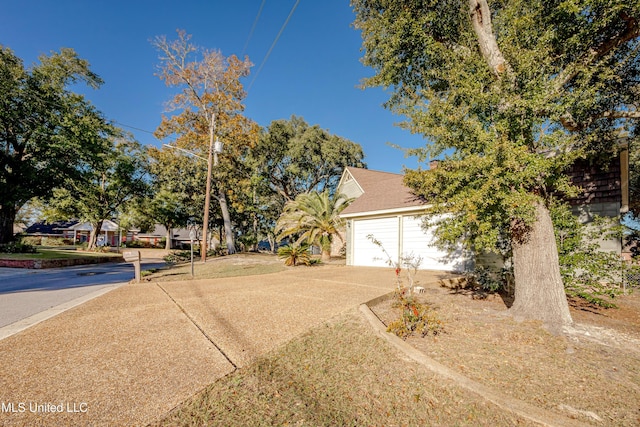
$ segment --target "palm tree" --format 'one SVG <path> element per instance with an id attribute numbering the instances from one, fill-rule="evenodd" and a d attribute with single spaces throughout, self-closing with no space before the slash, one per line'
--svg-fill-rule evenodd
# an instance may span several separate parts
<path id="1" fill-rule="evenodd" d="M 276 224 L 276 231 L 279 239 L 292 236 L 298 236 L 297 245 L 303 242 L 320 245 L 322 251 L 322 261 L 330 260 L 331 252 L 331 244 L 335 235 L 342 241 L 344 240 L 339 230 L 345 222 L 338 215 L 353 201 L 342 194 L 334 194 L 332 197 L 326 189 L 321 193 L 316 192 L 304 193 L 297 196 L 295 200 L 286 203 L 283 211 Z"/>

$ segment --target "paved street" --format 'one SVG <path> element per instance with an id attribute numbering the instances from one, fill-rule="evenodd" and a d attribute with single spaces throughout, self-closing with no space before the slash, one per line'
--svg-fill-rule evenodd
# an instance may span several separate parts
<path id="1" fill-rule="evenodd" d="M 108 263 L 64 268 L 35 270 L 10 268 L 0 268 L 0 328 L 14 323 L 38 314 L 53 307 L 71 303 L 75 300 L 86 299 L 93 295 L 98 295 L 130 281 L 134 278 L 133 264 L 125 263 Z M 143 270 L 164 265 L 160 260 L 148 260 L 143 262 Z"/>

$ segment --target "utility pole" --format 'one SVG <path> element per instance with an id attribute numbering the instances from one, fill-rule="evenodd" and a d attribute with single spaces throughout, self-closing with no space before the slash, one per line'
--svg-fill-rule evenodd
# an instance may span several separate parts
<path id="1" fill-rule="evenodd" d="M 203 224 L 203 231 L 201 249 L 201 259 L 203 263 L 206 262 L 208 246 L 208 230 L 209 216 L 211 192 L 211 185 L 213 164 L 214 146 L 215 122 L 215 113 L 212 113 L 209 127 L 210 133 L 209 149 L 207 163 L 207 176 L 205 196 L 205 200 Z M 217 164 L 217 152 L 215 158 Z"/>

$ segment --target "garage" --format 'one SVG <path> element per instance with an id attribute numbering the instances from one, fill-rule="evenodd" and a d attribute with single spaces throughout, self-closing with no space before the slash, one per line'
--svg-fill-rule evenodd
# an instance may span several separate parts
<path id="1" fill-rule="evenodd" d="M 450 254 L 430 245 L 433 241 L 433 232 L 422 230 L 420 218 L 412 215 L 402 215 L 390 217 L 367 219 L 353 219 L 350 224 L 352 243 L 350 248 L 351 258 L 350 265 L 388 267 L 390 257 L 394 262 L 400 257 L 413 257 L 413 259 L 422 259 L 418 267 L 421 269 L 448 271 L 456 271 L 463 270 L 465 261 L 464 254 L 461 248 L 454 253 Z M 380 242 L 387 254 L 367 236 L 372 236 Z"/>
<path id="2" fill-rule="evenodd" d="M 337 191 L 354 200 L 339 215 L 346 221 L 346 265 L 362 266 L 389 267 L 389 258 L 394 264 L 399 258 L 413 255 L 414 259 L 421 258 L 420 269 L 447 271 L 464 271 L 472 267 L 472 257 L 460 248 L 451 254 L 432 246 L 434 239 L 432 232 L 423 230 L 421 216 L 425 210 L 425 200 L 416 196 L 404 184 L 402 175 L 359 168 L 349 167 L 344 170 Z M 374 244 L 369 236 L 379 241 L 384 250 L 378 245 Z"/>

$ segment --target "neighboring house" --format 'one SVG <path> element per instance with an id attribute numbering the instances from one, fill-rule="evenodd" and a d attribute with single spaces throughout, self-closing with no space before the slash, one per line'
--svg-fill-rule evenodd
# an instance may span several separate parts
<path id="1" fill-rule="evenodd" d="M 582 192 L 578 197 L 568 200 L 574 214 L 584 223 L 590 223 L 596 216 L 616 218 L 629 211 L 629 175 L 628 152 L 626 148 L 621 151 L 620 155 L 613 158 L 609 163 L 604 165 L 581 160 L 577 161 L 568 172 L 573 184 L 581 188 Z M 623 245 L 621 239 L 608 239 L 599 241 L 601 249 L 621 253 Z"/>
<path id="2" fill-rule="evenodd" d="M 336 190 L 355 200 L 340 214 L 346 221 L 346 264 L 357 266 L 388 266 L 387 257 L 378 246 L 371 242 L 369 235 L 381 242 L 393 262 L 412 254 L 422 258 L 421 269 L 449 271 L 468 271 L 474 267 L 474 256 L 460 247 L 451 254 L 432 246 L 434 239 L 431 230 L 423 230 L 420 214 L 424 211 L 425 201 L 417 197 L 403 183 L 403 175 L 350 167 L 346 167 Z M 628 211 L 628 156 L 626 151 L 622 151 L 621 155 L 616 157 L 607 165 L 598 165 L 583 161 L 576 162 L 568 174 L 574 183 L 584 190 L 581 196 L 568 200 L 574 212 L 584 222 L 592 221 L 594 215 L 616 217 Z M 620 254 L 622 249 L 621 239 L 608 239 L 599 242 L 602 249 Z M 479 262 L 489 264 L 502 263 L 499 259 L 484 255 Z"/>
<path id="3" fill-rule="evenodd" d="M 168 236 L 166 227 L 157 223 L 152 230 L 144 233 L 140 232 L 136 233 L 135 238 L 137 240 L 149 243 L 152 246 L 160 246 L 163 240 Z M 171 248 L 180 249 L 188 248 L 190 243 L 189 230 L 185 228 L 175 228 L 171 230 Z"/>
<path id="4" fill-rule="evenodd" d="M 67 230 L 71 227 L 78 224 L 78 220 L 71 220 L 69 221 L 60 221 L 48 222 L 44 221 L 35 223 L 25 229 L 23 233 L 28 236 L 41 237 L 64 238 L 68 238 L 64 231 Z"/>
<path id="5" fill-rule="evenodd" d="M 472 268 L 473 263 L 469 253 L 460 247 L 452 254 L 432 246 L 434 239 L 432 233 L 422 229 L 422 221 L 420 216 L 424 211 L 424 201 L 413 194 L 410 189 L 403 184 L 403 175 L 351 167 L 347 167 L 343 172 L 337 191 L 355 199 L 340 215 L 346 220 L 346 264 L 357 266 L 389 266 L 388 258 L 379 246 L 373 243 L 368 236 L 372 236 L 381 243 L 393 262 L 397 262 L 399 258 L 413 255 L 414 258 L 423 258 L 418 268 L 423 269 L 449 271 L 464 271 Z"/>
<path id="6" fill-rule="evenodd" d="M 70 221 L 40 222 L 33 224 L 24 231 L 24 234 L 28 236 L 61 238 L 66 239 L 76 243 L 82 243 L 88 241 L 90 233 L 93 228 L 89 222 L 81 223 L 75 219 Z M 111 246 L 117 246 L 120 238 L 121 238 L 118 225 L 114 222 L 109 220 L 105 220 L 102 225 L 100 233 L 98 237 L 98 242 L 102 244 L 107 244 Z M 122 237 L 126 239 L 126 234 Z"/>

